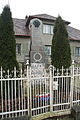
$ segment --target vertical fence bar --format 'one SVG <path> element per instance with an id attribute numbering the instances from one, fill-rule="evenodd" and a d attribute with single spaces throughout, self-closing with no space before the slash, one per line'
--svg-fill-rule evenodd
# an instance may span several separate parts
<path id="1" fill-rule="evenodd" d="M 6 84 L 6 80 L 5 82 L 5 110 L 7 113 L 7 95 Z M 7 118 L 7 115 L 6 116 Z"/>
<path id="2" fill-rule="evenodd" d="M 2 66 L 1 68 L 1 97 L 2 109 L 2 114 L 3 112 L 3 81 L 2 80 L 3 76 L 2 72 L 3 74 L 2 70 Z M 3 119 L 3 114 L 2 117 Z"/>
<path id="3" fill-rule="evenodd" d="M 14 110 L 13 106 L 15 106 L 13 104 L 14 100 L 13 95 L 14 97 L 13 93 L 14 94 L 13 90 L 14 92 L 13 88 L 13 84 L 14 82 L 15 81 L 11 80 L 11 95 L 12 101 L 11 99 L 12 105 L 12 112 Z M 13 118 L 13 113 L 12 116 Z"/>
<path id="4" fill-rule="evenodd" d="M 10 82 L 8 79 L 8 107 L 9 113 L 10 111 Z M 8 73 L 8 78 L 9 80 L 9 70 L 7 71 Z M 10 113 L 9 115 L 10 118 Z"/>
<path id="5" fill-rule="evenodd" d="M 70 97 L 70 109 L 73 105 L 73 93 L 74 81 L 74 60 L 72 61 L 71 74 L 71 84 Z"/>
<path id="6" fill-rule="evenodd" d="M 32 82 L 31 79 L 31 66 L 30 69 L 30 73 L 29 82 L 30 94 L 30 117 L 32 117 L 32 94 L 31 89 L 32 91 L 31 82 Z"/>
<path id="7" fill-rule="evenodd" d="M 69 87 L 68 89 L 69 85 L 70 81 L 69 83 L 68 73 L 68 69 L 66 69 L 66 77 L 67 75 L 66 82 L 66 97 L 67 95 L 66 99 L 66 103 L 68 102 L 68 98 L 69 94 L 68 91 Z"/>
<path id="8" fill-rule="evenodd" d="M 46 95 L 48 94 L 46 91 L 46 78 L 44 78 L 45 82 L 45 95 L 46 93 L 45 98 L 45 105 L 46 107 L 47 97 Z M 46 111 L 47 107 L 46 109 L 45 107 L 45 113 Z"/>
<path id="9" fill-rule="evenodd" d="M 34 106 L 35 102 L 36 99 L 34 98 L 36 98 L 34 92 L 34 80 L 32 80 L 32 87 L 33 85 L 32 90 L 33 94 L 32 95 L 33 100 L 31 101 L 33 101 L 32 108 L 34 108 L 35 104 Z M 33 110 L 33 114 L 34 116 L 34 112 Z"/>
<path id="10" fill-rule="evenodd" d="M 37 82 L 36 84 L 36 79 L 34 79 L 35 81 L 35 97 L 37 93 L 37 86 L 36 88 Z M 36 109 L 35 116 L 37 114 L 37 110 Z M 35 104 L 37 108 L 37 101 Z"/>
<path id="11" fill-rule="evenodd" d="M 57 105 L 58 101 L 58 90 L 55 89 L 54 92 L 55 90 L 55 102 Z M 57 76 L 58 76 L 59 73 L 59 69 L 57 69 Z M 56 81 L 60 81 L 58 77 L 56 79 Z"/>
<path id="12" fill-rule="evenodd" d="M 41 87 L 42 87 L 41 83 L 42 85 L 41 80 L 40 78 L 40 94 L 41 94 L 42 88 Z M 40 101 L 40 106 L 42 106 L 42 101 Z M 41 112 L 42 114 L 42 110 L 41 108 Z"/>
<path id="13" fill-rule="evenodd" d="M 28 107 L 28 117 L 30 114 L 30 109 L 29 104 L 30 106 L 29 95 L 29 63 L 28 59 L 26 64 L 27 70 L 27 99 L 28 105 L 27 103 Z"/>
<path id="14" fill-rule="evenodd" d="M 38 86 L 39 84 L 38 81 L 37 81 L 37 91 L 38 91 L 38 95 L 39 95 L 39 86 Z M 37 107 L 39 108 L 39 97 L 38 97 L 38 104 Z M 39 114 L 39 109 L 37 110 L 37 114 Z M 37 80 L 37 79 L 36 79 Z M 38 80 L 39 80 L 39 79 Z"/>
<path id="15" fill-rule="evenodd" d="M 61 103 L 63 103 L 64 90 L 65 85 L 64 87 L 64 81 L 63 83 L 64 79 L 63 77 L 64 73 L 64 69 L 62 65 L 61 75 L 62 77 L 61 82 L 62 80 L 61 85 Z M 62 104 L 61 106 L 61 111 L 62 109 Z"/>
<path id="16" fill-rule="evenodd" d="M 16 107 L 17 102 L 16 95 L 16 86 L 17 88 L 16 83 L 16 79 L 14 82 L 15 94 L 14 92 L 15 97 L 14 101 L 15 99 L 15 110 L 17 110 L 17 105 Z M 16 78 L 16 67 L 14 67 L 14 78 Z M 16 112 L 16 116 L 17 118 L 17 114 Z"/>
<path id="17" fill-rule="evenodd" d="M 42 87 L 43 91 L 42 94 L 44 100 L 44 81 L 43 79 L 43 86 L 42 84 L 43 89 Z M 44 105 L 44 101 L 43 99 L 43 107 Z M 44 107 L 43 109 L 43 114 L 44 112 Z"/>
<path id="18" fill-rule="evenodd" d="M 21 78 L 21 105 L 22 111 L 23 109 L 23 81 Z M 22 68 L 21 70 L 21 77 L 22 79 Z M 22 117 L 23 115 L 23 111 L 22 112 Z"/>
<path id="19" fill-rule="evenodd" d="M 23 110 L 23 84 L 21 79 L 21 109 Z M 22 112 L 22 117 L 23 115 L 23 111 Z"/>
<path id="20" fill-rule="evenodd" d="M 52 72 L 52 66 L 50 66 L 50 110 L 52 113 L 53 109 L 53 85 Z"/>
<path id="21" fill-rule="evenodd" d="M 20 85 L 21 81 L 18 80 L 18 94 L 19 104 L 19 108 L 18 108 L 20 111 Z M 20 113 L 19 111 L 19 115 L 20 117 Z"/>
<path id="22" fill-rule="evenodd" d="M 23 97 L 24 103 L 24 107 L 22 108 L 26 109 L 26 105 L 25 92 L 25 79 L 23 82 L 23 93 L 24 99 Z M 21 67 L 21 77 L 23 77 L 23 72 Z M 26 115 L 26 112 L 24 112 L 24 115 Z M 20 82 L 20 81 L 19 80 L 19 82 Z M 19 91 L 19 90 L 18 89 L 18 91 Z"/>

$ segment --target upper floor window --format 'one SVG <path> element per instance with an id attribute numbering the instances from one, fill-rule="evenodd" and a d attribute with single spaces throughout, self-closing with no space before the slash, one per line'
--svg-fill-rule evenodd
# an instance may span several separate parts
<path id="1" fill-rule="evenodd" d="M 21 45 L 22 44 L 18 43 L 16 45 L 16 54 L 21 54 Z"/>
<path id="2" fill-rule="evenodd" d="M 45 48 L 45 54 L 49 56 L 51 55 L 51 46 L 50 45 L 46 45 Z"/>
<path id="3" fill-rule="evenodd" d="M 75 56 L 80 56 L 80 47 L 76 47 L 75 50 Z"/>
<path id="4" fill-rule="evenodd" d="M 45 24 L 43 24 L 43 33 L 49 34 L 53 34 L 53 25 Z"/>

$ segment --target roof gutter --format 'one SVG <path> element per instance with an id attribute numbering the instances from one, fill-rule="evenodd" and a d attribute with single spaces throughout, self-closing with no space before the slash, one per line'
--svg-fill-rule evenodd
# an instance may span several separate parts
<path id="1" fill-rule="evenodd" d="M 15 36 L 27 37 L 31 37 L 31 35 L 27 35 L 19 34 L 15 34 Z"/>

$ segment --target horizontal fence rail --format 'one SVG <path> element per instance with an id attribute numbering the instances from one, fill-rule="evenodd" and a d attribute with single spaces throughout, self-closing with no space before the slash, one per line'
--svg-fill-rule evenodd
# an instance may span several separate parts
<path id="1" fill-rule="evenodd" d="M 33 72 L 36 73 L 31 67 L 27 65 L 26 69 L 23 72 L 22 69 L 18 71 L 17 71 L 15 67 L 14 70 L 12 72 L 8 70 L 8 71 L 5 72 L 1 66 L 0 75 L 0 118 L 6 118 L 22 116 L 28 115 L 30 116 L 34 116 L 48 112 L 53 111 L 58 111 L 62 110 L 71 109 L 72 106 L 76 104 L 80 105 L 80 67 L 75 65 L 76 64 L 72 64 L 72 66 L 68 69 L 64 69 L 63 67 L 60 69 L 56 69 L 55 67 L 51 66 L 50 66 L 48 70 L 43 69 L 45 70 L 42 72 L 34 75 Z M 35 70 L 38 71 L 38 69 Z"/>

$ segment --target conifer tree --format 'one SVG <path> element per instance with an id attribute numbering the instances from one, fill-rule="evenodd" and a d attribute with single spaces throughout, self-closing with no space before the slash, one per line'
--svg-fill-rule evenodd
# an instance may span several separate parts
<path id="1" fill-rule="evenodd" d="M 69 68 L 69 67 L 71 64 L 71 53 L 69 41 L 68 34 L 66 28 L 66 26 L 64 22 L 60 16 L 59 15 L 55 22 L 54 30 L 53 31 L 54 33 L 52 41 L 51 52 L 51 57 L 52 65 L 53 65 L 57 68 L 61 68 L 63 66 L 65 68 Z"/>
<path id="2" fill-rule="evenodd" d="M 16 66 L 18 70 L 18 67 L 19 69 L 18 62 L 16 60 L 16 44 L 14 32 L 13 27 L 12 15 L 10 9 L 10 8 L 7 4 L 3 9 L 2 13 L 0 17 L 0 66 L 4 67 L 3 68 L 3 69 L 8 70 L 9 68 L 10 71 L 13 70 L 14 66 Z"/>

